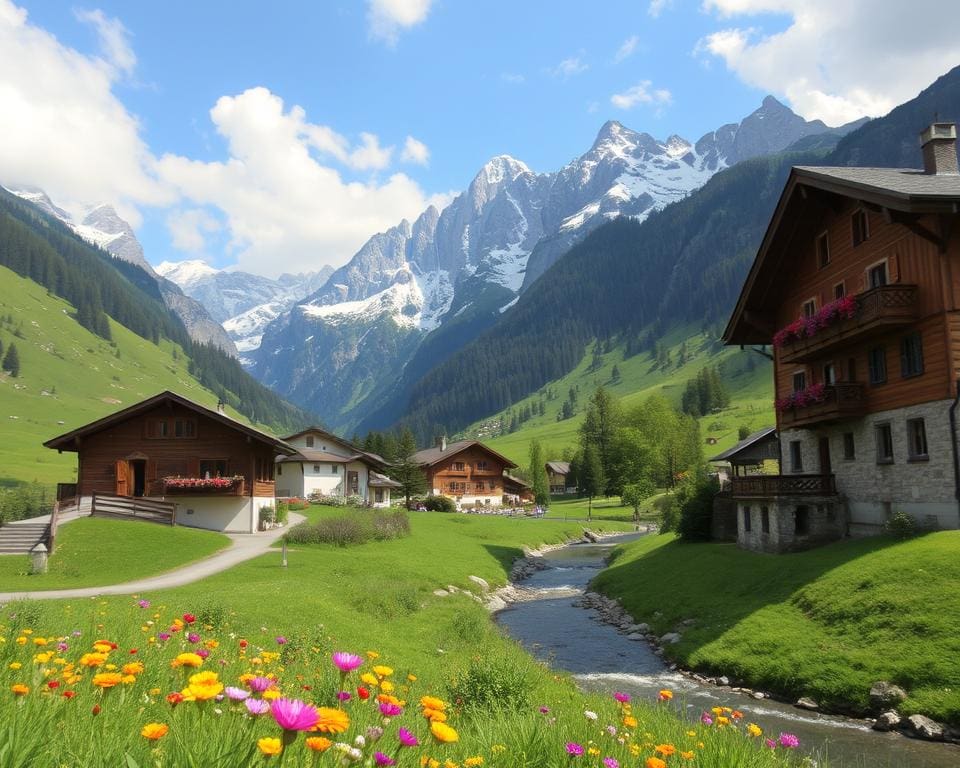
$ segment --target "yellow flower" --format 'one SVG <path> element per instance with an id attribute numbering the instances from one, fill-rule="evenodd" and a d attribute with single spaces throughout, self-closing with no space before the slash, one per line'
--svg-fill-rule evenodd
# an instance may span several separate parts
<path id="1" fill-rule="evenodd" d="M 730 724 L 730 720 L 727 716 L 718 716 L 716 721 L 718 726 L 722 727 Z"/>
<path id="2" fill-rule="evenodd" d="M 367 672 L 362 674 L 360 680 L 368 686 L 375 687 L 379 685 L 379 681 L 377 677 L 371 673 Z"/>
<path id="3" fill-rule="evenodd" d="M 80 658 L 79 663 L 84 666 L 92 668 L 100 666 L 107 660 L 107 655 L 103 653 L 86 653 Z"/>
<path id="4" fill-rule="evenodd" d="M 54 651 L 44 652 L 35 654 L 34 659 L 35 663 L 42 664 L 48 663 L 54 655 Z"/>
<path id="5" fill-rule="evenodd" d="M 630 715 L 628 715 L 623 718 L 623 725 L 628 728 L 633 728 L 637 727 L 638 722 L 636 718 Z"/>
<path id="6" fill-rule="evenodd" d="M 375 660 L 375 659 L 379 658 L 380 654 L 377 651 L 369 650 L 366 653 L 367 657 L 371 660 Z"/>
<path id="7" fill-rule="evenodd" d="M 123 677 L 120 673 L 112 672 L 105 672 L 94 675 L 92 682 L 93 685 L 102 689 L 111 688 L 121 683 Z"/>
<path id="8" fill-rule="evenodd" d="M 27 638 L 23 636 L 21 636 L 16 639 L 17 644 L 22 646 L 26 644 L 27 642 Z"/>
<path id="9" fill-rule="evenodd" d="M 498 755 L 506 751 L 506 746 L 502 744 L 496 744 L 491 747 L 491 753 Z"/>
<path id="10" fill-rule="evenodd" d="M 141 674 L 144 670 L 144 665 L 140 662 L 131 662 L 123 665 L 121 671 L 126 675 L 136 675 Z"/>
<path id="11" fill-rule="evenodd" d="M 388 680 L 383 680 L 380 684 L 381 690 L 386 692 L 390 692 L 394 690 L 394 685 Z"/>
<path id="12" fill-rule="evenodd" d="M 747 733 L 752 737 L 759 737 L 762 733 L 762 729 L 754 723 L 749 723 L 747 726 Z"/>
<path id="13" fill-rule="evenodd" d="M 279 755 L 282 751 L 281 739 L 277 738 L 266 737 L 258 740 L 257 744 L 260 751 L 264 756 L 272 756 Z"/>
<path id="14" fill-rule="evenodd" d="M 48 644 L 48 642 L 45 638 L 39 637 L 33 639 L 33 643 L 38 646 L 44 646 Z"/>
<path id="15" fill-rule="evenodd" d="M 476 766 L 480 766 L 484 765 L 484 758 L 478 755 L 476 756 L 469 757 L 464 760 L 464 766 L 467 768 L 473 768 Z"/>
<path id="16" fill-rule="evenodd" d="M 412 674 L 408 674 L 406 679 L 410 682 L 414 682 L 418 680 L 416 676 Z"/>
<path id="17" fill-rule="evenodd" d="M 19 662 L 12 662 L 8 665 L 10 670 L 17 670 L 21 668 L 22 664 Z"/>
<path id="18" fill-rule="evenodd" d="M 154 741 L 158 740 L 167 734 L 169 730 L 169 726 L 165 724 L 155 722 L 144 725 L 141 731 L 141 735 L 146 739 Z"/>
<path id="19" fill-rule="evenodd" d="M 346 712 L 332 708 L 324 707 L 319 707 L 317 710 L 319 717 L 316 725 L 310 730 L 325 733 L 341 733 L 347 730 L 350 724 L 350 719 Z"/>
<path id="20" fill-rule="evenodd" d="M 331 740 L 324 737 L 310 737 L 305 739 L 306 746 L 311 750 L 315 752 L 325 752 L 333 743 Z"/>
<path id="21" fill-rule="evenodd" d="M 687 751 L 681 751 L 680 754 L 681 758 L 688 760 L 692 760 L 695 754 L 693 750 Z"/>
<path id="22" fill-rule="evenodd" d="M 261 695 L 264 700 L 273 700 L 281 697 L 282 695 L 280 691 L 276 687 L 272 687 L 264 691 Z"/>
<path id="23" fill-rule="evenodd" d="M 373 667 L 373 672 L 378 676 L 382 678 L 388 677 L 392 675 L 394 671 L 393 669 L 387 666 L 382 665 L 378 665 Z"/>
<path id="24" fill-rule="evenodd" d="M 12 693 L 16 696 L 23 696 L 29 693 L 30 690 L 28 686 L 23 684 L 18 683 L 12 685 L 10 689 Z"/>
<path id="25" fill-rule="evenodd" d="M 162 689 L 158 688 L 151 688 L 148 693 L 152 696 L 156 696 L 160 695 Z"/>
<path id="26" fill-rule="evenodd" d="M 667 689 L 659 690 L 658 698 L 663 701 L 668 701 L 672 699 L 673 695 L 672 691 Z"/>
<path id="27" fill-rule="evenodd" d="M 213 672 L 201 672 L 190 676 L 188 686 L 180 692 L 187 700 L 204 701 L 209 700 L 215 697 L 223 691 L 224 685 L 219 681 L 217 673 Z"/>
<path id="28" fill-rule="evenodd" d="M 94 650 L 99 653 L 108 654 L 114 648 L 113 644 L 107 641 L 98 641 L 93 644 Z"/>
<path id="29" fill-rule="evenodd" d="M 444 711 L 447 705 L 444 701 L 438 698 L 430 696 L 423 696 L 420 700 L 420 705 L 425 709 Z"/>
<path id="30" fill-rule="evenodd" d="M 203 663 L 203 658 L 197 654 L 188 652 L 178 655 L 171 663 L 171 668 L 185 667 L 183 666 L 195 668 L 200 667 Z"/>
<path id="31" fill-rule="evenodd" d="M 447 743 L 457 742 L 459 738 L 457 731 L 443 722 L 433 721 L 430 727 L 431 733 L 438 742 Z"/>

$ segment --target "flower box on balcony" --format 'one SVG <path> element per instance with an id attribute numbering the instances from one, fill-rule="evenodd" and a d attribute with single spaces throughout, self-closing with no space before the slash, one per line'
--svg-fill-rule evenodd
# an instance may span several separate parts
<path id="1" fill-rule="evenodd" d="M 244 476 L 224 477 L 205 478 L 195 477 L 165 477 L 162 481 L 164 494 L 177 495 L 202 494 L 242 495 L 244 484 Z"/>
<path id="2" fill-rule="evenodd" d="M 780 425 L 782 429 L 806 427 L 857 417 L 863 414 L 866 406 L 862 385 L 857 383 L 844 383 L 832 385 L 816 384 L 805 389 L 777 399 L 774 403 L 780 418 Z"/>

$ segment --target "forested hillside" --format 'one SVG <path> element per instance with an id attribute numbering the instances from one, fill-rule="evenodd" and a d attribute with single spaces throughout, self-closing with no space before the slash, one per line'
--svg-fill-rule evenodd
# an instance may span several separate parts
<path id="1" fill-rule="evenodd" d="M 82 240 L 60 222 L 45 214 L 32 205 L 0 189 L 0 264 L 45 288 L 49 294 L 64 298 L 75 310 L 71 315 L 81 326 L 107 342 L 113 339 L 108 317 L 140 337 L 157 345 L 164 339 L 178 346 L 189 360 L 189 373 L 205 387 L 216 393 L 252 421 L 262 423 L 282 432 L 315 420 L 310 414 L 289 404 L 257 382 L 244 371 L 236 360 L 214 347 L 192 342 L 183 325 L 164 305 L 155 280 L 138 266 L 115 258 Z M 31 317 L 19 317 L 15 321 L 30 323 Z"/>

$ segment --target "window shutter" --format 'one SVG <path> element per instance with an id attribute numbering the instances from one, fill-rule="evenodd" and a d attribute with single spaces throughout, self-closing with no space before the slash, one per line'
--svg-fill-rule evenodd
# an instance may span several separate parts
<path id="1" fill-rule="evenodd" d="M 115 487 L 116 495 L 121 496 L 125 496 L 129 495 L 128 473 L 128 463 L 124 460 L 117 460 L 115 463 L 115 472 L 116 480 Z"/>
<path id="2" fill-rule="evenodd" d="M 899 257 L 898 254 L 893 254 L 888 259 L 888 274 L 889 282 L 894 283 L 900 282 L 901 278 Z"/>
<path id="3" fill-rule="evenodd" d="M 864 270 L 861 274 L 860 278 L 860 282 L 858 292 L 859 293 L 866 291 L 869 286 L 868 279 L 868 271 Z"/>

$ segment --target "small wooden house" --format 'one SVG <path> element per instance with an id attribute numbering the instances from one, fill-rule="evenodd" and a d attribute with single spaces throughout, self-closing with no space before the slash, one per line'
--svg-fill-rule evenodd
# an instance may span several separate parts
<path id="1" fill-rule="evenodd" d="M 277 438 L 235 420 L 219 410 L 211 410 L 173 392 L 166 391 L 43 443 L 47 448 L 78 453 L 78 468 L 75 494 L 82 505 L 91 504 L 94 496 L 157 499 L 175 503 L 174 518 L 177 524 L 220 531 L 252 533 L 258 529 L 259 509 L 275 505 L 274 461 L 276 454 L 292 455 L 296 450 Z"/>
<path id="2" fill-rule="evenodd" d="M 545 466 L 547 471 L 549 490 L 552 495 L 561 495 L 569 493 L 575 493 L 576 489 L 569 480 L 570 472 L 570 462 L 562 461 L 548 461 Z"/>
<path id="3" fill-rule="evenodd" d="M 502 506 L 505 492 L 504 471 L 518 466 L 513 462 L 477 441 L 469 440 L 448 443 L 444 437 L 436 447 L 414 453 L 414 460 L 421 465 L 426 477 L 428 490 L 435 495 L 444 495 L 466 505 Z"/>

